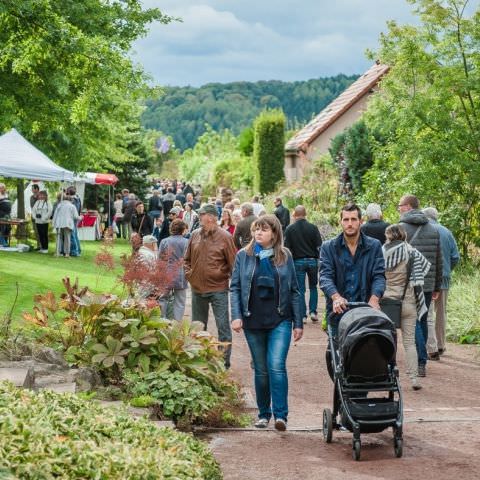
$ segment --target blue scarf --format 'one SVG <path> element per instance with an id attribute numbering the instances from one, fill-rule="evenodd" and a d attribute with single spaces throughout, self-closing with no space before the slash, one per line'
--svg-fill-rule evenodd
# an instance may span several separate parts
<path id="1" fill-rule="evenodd" d="M 259 269 L 257 278 L 257 282 L 259 297 L 265 299 L 274 297 L 275 280 L 273 267 L 270 259 L 274 254 L 273 248 L 265 249 L 257 243 L 254 244 L 254 255 L 259 258 Z"/>

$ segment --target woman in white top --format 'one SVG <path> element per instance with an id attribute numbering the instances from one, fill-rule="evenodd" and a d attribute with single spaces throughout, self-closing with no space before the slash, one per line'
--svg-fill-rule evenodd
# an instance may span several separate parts
<path id="1" fill-rule="evenodd" d="M 62 246 L 65 253 L 65 257 L 70 257 L 71 238 L 71 234 L 76 222 L 80 217 L 76 208 L 71 201 L 71 197 L 68 195 L 63 195 L 63 197 L 61 192 L 57 197 L 59 202 L 55 210 L 53 218 L 53 226 L 57 231 L 57 237 L 56 256 L 60 256 L 62 251 Z"/>
<path id="2" fill-rule="evenodd" d="M 124 213 L 123 215 L 122 209 L 124 204 L 123 197 L 121 193 L 116 193 L 116 199 L 114 202 L 114 221 L 118 229 L 117 238 L 121 237 L 126 238 L 126 232 L 123 226 L 123 219 Z"/>
<path id="3" fill-rule="evenodd" d="M 187 202 L 184 207 L 185 209 L 184 211 L 182 220 L 187 224 L 188 228 L 188 229 L 189 234 L 197 223 L 198 225 L 197 219 L 198 221 L 198 215 L 193 209 L 193 205 L 191 202 Z"/>
<path id="4" fill-rule="evenodd" d="M 38 198 L 32 208 L 32 218 L 35 223 L 39 238 L 40 248 L 40 253 L 44 254 L 48 253 L 48 226 L 53 212 L 52 204 L 48 200 L 48 195 L 47 191 L 43 190 L 38 193 Z"/>

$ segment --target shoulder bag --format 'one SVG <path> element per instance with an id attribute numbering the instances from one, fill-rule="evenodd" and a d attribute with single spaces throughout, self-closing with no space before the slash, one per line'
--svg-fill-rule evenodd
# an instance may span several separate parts
<path id="1" fill-rule="evenodd" d="M 380 299 L 380 307 L 382 312 L 386 314 L 395 325 L 396 328 L 401 328 L 402 305 L 405 297 L 408 286 L 412 268 L 413 261 L 413 257 L 410 253 L 409 258 L 407 265 L 407 272 L 406 281 L 402 296 L 400 299 L 384 298 Z"/>

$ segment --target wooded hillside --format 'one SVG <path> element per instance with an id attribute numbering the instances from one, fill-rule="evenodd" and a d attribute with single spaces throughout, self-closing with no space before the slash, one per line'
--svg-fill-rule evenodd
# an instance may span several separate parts
<path id="1" fill-rule="evenodd" d="M 194 146 L 198 137 L 205 132 L 206 122 L 215 130 L 230 129 L 235 135 L 251 124 L 255 117 L 265 108 L 282 108 L 288 120 L 288 128 L 295 128 L 306 123 L 359 77 L 340 74 L 334 77 L 314 79 L 306 81 L 287 82 L 277 81 L 239 82 L 224 84 L 216 83 L 208 84 L 199 88 L 187 87 L 167 87 L 163 96 L 159 99 L 147 101 L 147 108 L 142 117 L 143 124 L 146 128 L 158 130 L 173 137 L 176 147 L 183 150 Z"/>

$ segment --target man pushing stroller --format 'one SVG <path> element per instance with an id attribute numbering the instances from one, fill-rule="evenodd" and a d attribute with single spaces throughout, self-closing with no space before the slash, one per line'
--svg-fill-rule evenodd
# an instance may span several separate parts
<path id="1" fill-rule="evenodd" d="M 367 236 L 361 232 L 361 210 L 357 205 L 350 203 L 342 208 L 340 218 L 342 233 L 322 245 L 320 257 L 320 287 L 326 296 L 326 312 L 328 318 L 332 312 L 336 314 L 333 318 L 331 323 L 333 336 L 338 334 L 338 323 L 349 302 L 364 302 L 376 309 L 380 309 L 379 302 L 386 288 L 385 271 L 385 265 L 381 243 L 377 240 Z"/>

